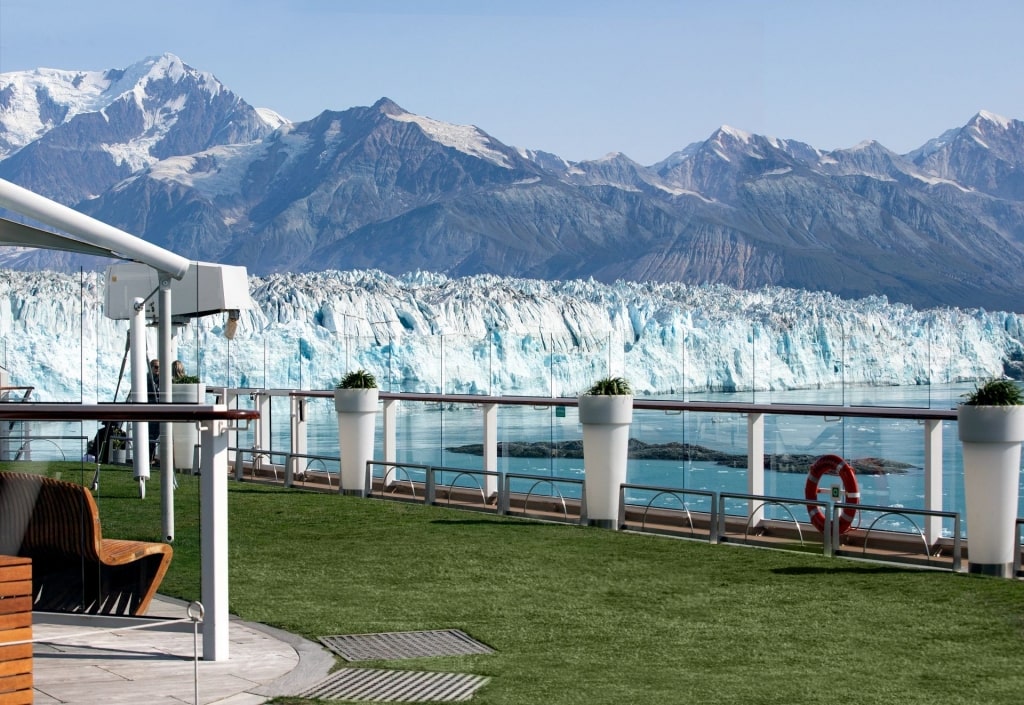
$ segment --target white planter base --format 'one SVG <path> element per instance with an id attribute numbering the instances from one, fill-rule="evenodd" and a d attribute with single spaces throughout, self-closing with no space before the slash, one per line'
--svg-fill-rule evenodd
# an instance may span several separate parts
<path id="1" fill-rule="evenodd" d="M 616 396 L 584 395 L 579 398 L 579 414 L 583 429 L 586 514 L 588 524 L 614 530 L 619 528 L 619 502 L 620 486 L 627 480 L 628 447 L 633 397 L 628 395 Z"/>
<path id="2" fill-rule="evenodd" d="M 193 469 L 195 448 L 199 441 L 199 434 L 195 423 L 173 423 L 172 428 L 172 465 L 177 470 L 199 471 L 198 464 Z M 205 383 L 172 384 L 172 402 L 177 403 L 191 403 L 196 404 L 205 399 Z"/>
<path id="3" fill-rule="evenodd" d="M 1021 446 L 1019 442 L 1001 443 L 974 443 L 964 442 L 963 446 L 968 560 L 968 572 L 1010 577 L 1013 562 L 1015 525 L 1018 500 L 1018 487 Z"/>
<path id="4" fill-rule="evenodd" d="M 335 403 L 338 426 L 340 451 L 340 472 L 339 493 L 361 496 L 365 496 L 368 488 L 366 463 L 373 458 L 377 407 L 379 395 L 377 389 L 335 389 Z"/>

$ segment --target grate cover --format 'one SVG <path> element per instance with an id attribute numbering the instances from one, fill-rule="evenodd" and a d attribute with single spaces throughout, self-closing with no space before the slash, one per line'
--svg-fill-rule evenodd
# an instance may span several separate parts
<path id="1" fill-rule="evenodd" d="M 303 698 L 315 698 L 329 700 L 407 702 L 457 702 L 471 699 L 475 691 L 487 683 L 488 677 L 468 674 L 441 673 L 352 668 L 346 668 L 336 672 L 323 681 L 298 695 Z"/>
<path id="2" fill-rule="evenodd" d="M 329 636 L 320 638 L 321 644 L 348 661 L 389 660 L 439 656 L 454 656 L 493 653 L 493 649 L 475 640 L 460 630 L 436 630 L 430 631 L 379 633 L 373 634 Z"/>

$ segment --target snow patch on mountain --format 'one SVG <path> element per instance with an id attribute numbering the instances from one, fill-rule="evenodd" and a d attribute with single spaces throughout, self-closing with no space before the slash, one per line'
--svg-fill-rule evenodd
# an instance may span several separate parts
<path id="1" fill-rule="evenodd" d="M 440 143 L 469 155 L 485 159 L 506 168 L 513 168 L 505 154 L 492 148 L 490 137 L 474 126 L 451 124 L 406 112 L 399 113 L 387 113 L 389 118 L 397 121 L 413 123 L 420 127 L 427 136 Z"/>
<path id="2" fill-rule="evenodd" d="M 40 137 L 56 125 L 63 123 L 82 113 L 97 111 L 109 103 L 106 93 L 111 83 L 104 72 L 92 71 L 69 71 L 45 68 L 35 70 L 0 74 L 0 123 L 3 127 L 3 138 L 0 142 L 0 158 L 5 158 Z"/>
<path id="3" fill-rule="evenodd" d="M 978 112 L 977 117 L 985 121 L 993 123 L 1001 129 L 1005 130 L 1010 129 L 1012 121 L 1009 119 L 991 112 L 984 110 Z"/>

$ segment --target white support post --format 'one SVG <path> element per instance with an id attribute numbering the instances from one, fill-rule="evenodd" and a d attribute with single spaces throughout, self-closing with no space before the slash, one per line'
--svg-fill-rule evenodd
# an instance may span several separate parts
<path id="1" fill-rule="evenodd" d="M 205 610 L 203 628 L 203 661 L 227 661 L 229 657 L 228 569 L 228 543 L 227 456 L 228 438 L 226 421 L 207 421 L 201 432 L 201 442 L 203 449 L 201 460 L 201 598 Z"/>
<path id="2" fill-rule="evenodd" d="M 942 433 L 943 427 L 942 420 L 928 419 L 924 423 L 925 483 L 925 509 L 940 512 L 943 508 L 943 454 Z M 935 546 L 942 534 L 942 517 L 925 517 L 924 521 L 925 529 L 925 537 L 929 546 Z"/>
<path id="3" fill-rule="evenodd" d="M 256 392 L 255 397 L 255 402 L 256 410 L 260 412 L 260 417 L 257 423 L 254 443 L 257 449 L 264 451 L 270 450 L 271 442 L 271 404 L 272 398 L 270 394 Z M 268 464 L 272 459 L 266 458 Z"/>
<path id="4" fill-rule="evenodd" d="M 397 416 L 398 400 L 392 399 L 386 399 L 383 403 L 383 427 L 382 448 L 385 462 L 394 463 L 397 458 Z M 382 482 L 382 487 L 386 488 L 397 480 L 397 469 L 387 465 Z"/>
<path id="5" fill-rule="evenodd" d="M 749 413 L 747 417 L 748 459 L 748 494 L 761 496 L 765 495 L 765 475 L 764 460 L 765 438 L 765 425 L 763 413 Z M 751 527 L 757 526 L 764 518 L 763 506 L 755 509 L 753 500 L 748 509 Z"/>
<path id="6" fill-rule="evenodd" d="M 483 435 L 483 470 L 490 472 L 497 472 L 498 468 L 497 453 L 498 436 L 497 427 L 497 404 L 489 403 L 483 405 L 483 420 L 484 424 Z M 496 475 L 486 475 L 484 479 L 484 494 L 488 499 L 497 495 L 498 487 L 498 479 Z"/>
<path id="7" fill-rule="evenodd" d="M 171 276 L 165 272 L 159 272 L 158 317 L 158 358 L 160 362 L 159 389 L 159 402 L 170 402 L 172 398 L 172 305 Z M 160 427 L 159 452 L 161 484 L 161 503 L 162 523 L 165 539 L 168 543 L 173 542 L 175 530 L 174 503 L 174 474 L 171 436 L 172 422 L 161 422 Z"/>
<path id="8" fill-rule="evenodd" d="M 145 350 L 145 314 L 144 299 L 134 298 L 134 310 L 130 323 L 130 335 L 129 340 L 130 358 L 131 400 L 136 403 L 146 403 L 153 400 L 148 399 L 148 387 L 147 378 L 149 371 Z M 137 482 L 149 481 L 151 470 L 150 466 L 149 423 L 144 421 L 134 421 L 132 428 L 134 446 L 133 459 L 133 475 Z"/>
<path id="9" fill-rule="evenodd" d="M 224 387 L 215 403 L 224 405 L 229 409 L 234 409 L 238 407 L 237 402 L 238 394 L 237 390 Z M 228 432 L 228 448 L 238 448 L 238 432 L 233 426 Z M 228 459 L 230 467 L 234 460 L 234 451 L 228 450 L 229 455 Z"/>
<path id="10" fill-rule="evenodd" d="M 296 474 L 306 467 L 307 458 L 294 456 L 305 456 L 308 452 L 308 437 L 306 411 L 307 407 L 307 401 L 304 397 L 294 396 L 290 398 L 290 424 L 291 428 L 290 441 L 290 451 L 292 455 L 285 468 L 285 487 L 291 487 Z"/>

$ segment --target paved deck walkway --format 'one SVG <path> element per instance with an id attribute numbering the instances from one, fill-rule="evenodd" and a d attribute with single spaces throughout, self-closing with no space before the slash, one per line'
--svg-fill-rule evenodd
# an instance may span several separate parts
<path id="1" fill-rule="evenodd" d="M 33 625 L 34 651 L 35 705 L 169 705 L 196 704 L 196 686 L 198 682 L 198 703 L 209 705 L 258 705 L 275 696 L 296 694 L 325 679 L 335 659 L 320 645 L 270 627 L 233 620 L 229 632 L 229 661 L 195 663 L 193 657 L 196 644 L 190 625 L 175 625 L 165 628 L 128 630 L 104 634 L 100 628 L 67 623 L 67 619 L 36 613 Z M 186 617 L 186 604 L 157 596 L 147 616 L 174 619 Z M 202 639 L 200 634 L 197 647 L 201 659 Z"/>

